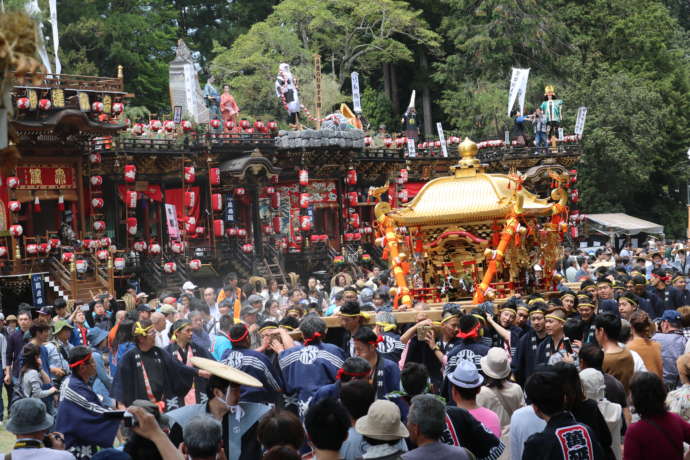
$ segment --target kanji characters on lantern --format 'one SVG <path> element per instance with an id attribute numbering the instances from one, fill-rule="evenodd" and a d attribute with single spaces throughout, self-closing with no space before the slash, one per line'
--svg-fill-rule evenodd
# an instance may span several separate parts
<path id="1" fill-rule="evenodd" d="M 219 193 L 213 193 L 211 196 L 211 202 L 213 211 L 222 211 L 223 207 L 223 202 L 222 195 Z"/>
<path id="2" fill-rule="evenodd" d="M 101 232 L 104 231 L 106 226 L 105 221 L 101 220 L 97 220 L 93 222 L 93 230 L 97 232 Z M 136 222 L 135 225 L 135 232 L 133 233 L 136 233 Z"/>
<path id="3" fill-rule="evenodd" d="M 151 243 L 149 246 L 149 253 L 153 255 L 157 255 L 161 253 L 161 248 L 160 244 L 156 243 Z"/>
<path id="4" fill-rule="evenodd" d="M 9 227 L 10 234 L 15 237 L 21 236 L 23 233 L 23 228 L 22 226 L 18 224 L 14 224 Z"/>
<path id="5" fill-rule="evenodd" d="M 224 232 L 224 223 L 222 219 L 215 219 L 213 222 L 214 236 L 219 237 L 223 236 Z"/>
<path id="6" fill-rule="evenodd" d="M 196 178 L 195 170 L 194 166 L 186 166 L 188 167 L 184 167 L 184 179 L 185 183 L 190 184 L 195 182 Z"/>
<path id="7" fill-rule="evenodd" d="M 201 267 L 201 261 L 198 259 L 193 259 L 189 261 L 189 268 L 194 271 L 198 271 Z"/>
<path id="8" fill-rule="evenodd" d="M 8 202 L 8 209 L 12 212 L 18 213 L 21 209 L 21 202 L 16 200 L 13 200 Z"/>
<path id="9" fill-rule="evenodd" d="M 310 203 L 310 194 L 308 193 L 300 193 L 299 198 L 299 203 L 301 208 L 308 208 Z"/>
<path id="10" fill-rule="evenodd" d="M 177 270 L 177 266 L 175 262 L 166 262 L 163 267 L 165 272 L 171 274 L 176 272 Z"/>
<path id="11" fill-rule="evenodd" d="M 121 271 L 124 270 L 125 266 L 125 259 L 121 257 L 118 257 L 114 259 L 114 266 L 115 270 Z"/>
<path id="12" fill-rule="evenodd" d="M 347 172 L 346 177 L 346 181 L 348 185 L 356 185 L 357 183 L 357 174 L 356 170 L 352 167 L 350 167 Z"/>
<path id="13" fill-rule="evenodd" d="M 220 169 L 218 168 L 210 168 L 209 171 L 209 180 L 211 185 L 220 185 L 221 182 L 220 177 Z"/>
<path id="14" fill-rule="evenodd" d="M 137 231 L 137 219 L 134 217 L 130 217 L 126 219 L 126 225 L 127 231 L 129 235 L 136 235 Z"/>
<path id="15" fill-rule="evenodd" d="M 135 182 L 136 178 L 136 171 L 137 173 L 136 166 L 133 164 L 128 164 L 124 166 L 124 178 L 125 182 L 131 183 Z"/>
<path id="16" fill-rule="evenodd" d="M 137 193 L 138 192 L 129 190 L 125 192 L 125 202 L 128 208 L 133 209 L 137 208 Z"/>
<path id="17" fill-rule="evenodd" d="M 186 191 L 184 195 L 184 201 L 185 207 L 189 208 L 193 208 L 195 206 L 196 202 L 196 192 L 192 191 Z"/>
<path id="18" fill-rule="evenodd" d="M 307 186 L 309 183 L 309 175 L 307 170 L 305 169 L 301 169 L 298 174 L 299 182 L 301 186 Z"/>

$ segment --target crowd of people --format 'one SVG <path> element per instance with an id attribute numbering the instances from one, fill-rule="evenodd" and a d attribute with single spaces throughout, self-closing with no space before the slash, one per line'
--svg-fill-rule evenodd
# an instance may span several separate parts
<path id="1" fill-rule="evenodd" d="M 38 310 L 22 304 L 17 315 L 2 317 L 0 347 L 8 405 L 5 428 L 18 437 L 11 458 L 100 459 L 229 459 L 236 460 L 423 459 L 618 459 L 683 458 L 690 435 L 690 294 L 685 286 L 687 274 L 685 247 L 653 242 L 641 249 L 601 247 L 594 253 L 567 250 L 557 269 L 562 279 L 557 293 L 517 296 L 470 306 L 448 303 L 439 310 L 419 301 L 413 306 L 414 323 L 398 322 L 391 306 L 389 272 L 377 268 L 354 279 L 344 273 L 336 276 L 329 287 L 310 277 L 304 287 L 242 282 L 232 273 L 224 277 L 222 289 L 202 288 L 187 281 L 178 292 L 166 291 L 153 298 L 139 291 L 134 308 L 121 309 L 109 294 L 97 295 L 91 303 L 70 308 L 62 301 Z"/>

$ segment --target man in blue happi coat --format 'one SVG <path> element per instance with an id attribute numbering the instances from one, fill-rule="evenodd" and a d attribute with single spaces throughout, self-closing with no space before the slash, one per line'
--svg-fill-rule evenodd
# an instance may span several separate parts
<path id="1" fill-rule="evenodd" d="M 335 345 L 322 343 L 321 339 L 326 335 L 326 324 L 322 319 L 316 316 L 309 315 L 302 320 L 299 327 L 303 335 L 303 345 L 297 344 L 291 347 L 287 343 L 285 350 L 279 354 L 279 365 L 284 379 L 286 408 L 294 411 L 303 418 L 311 400 L 317 390 L 321 387 L 335 382 L 338 370 L 342 367 L 345 356 L 342 350 Z"/>

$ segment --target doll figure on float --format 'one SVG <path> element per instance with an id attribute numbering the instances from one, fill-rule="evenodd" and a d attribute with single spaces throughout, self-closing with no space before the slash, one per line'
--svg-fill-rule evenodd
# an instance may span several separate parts
<path id="1" fill-rule="evenodd" d="M 276 96 L 280 98 L 288 113 L 290 126 L 294 129 L 299 129 L 299 114 L 301 110 L 301 105 L 299 100 L 298 89 L 293 76 L 290 70 L 289 64 L 282 62 L 279 66 L 279 71 L 275 83 Z"/>
<path id="2" fill-rule="evenodd" d="M 554 85 L 549 85 L 545 87 L 544 100 L 540 107 L 546 122 L 551 143 L 551 148 L 554 153 L 557 149 L 556 144 L 558 133 L 558 129 L 561 125 L 562 121 L 562 109 L 563 101 L 556 96 Z"/>

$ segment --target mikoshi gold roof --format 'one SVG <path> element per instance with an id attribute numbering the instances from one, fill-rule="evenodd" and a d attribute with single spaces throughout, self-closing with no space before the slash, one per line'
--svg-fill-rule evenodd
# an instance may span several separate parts
<path id="1" fill-rule="evenodd" d="M 399 225 L 410 226 L 427 226 L 476 222 L 490 220 L 501 220 L 507 217 L 514 202 L 512 194 L 516 193 L 525 216 L 537 216 L 550 214 L 553 204 L 524 189 L 516 191 L 516 183 L 506 174 L 486 174 L 476 158 L 477 147 L 475 143 L 466 138 L 458 148 L 461 156 L 459 163 L 451 168 L 454 175 L 435 179 L 428 182 L 411 202 L 400 208 L 392 210 L 388 215 Z"/>

